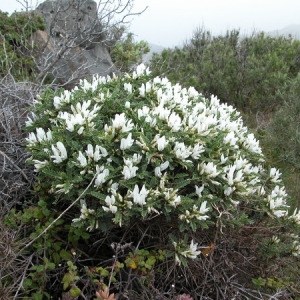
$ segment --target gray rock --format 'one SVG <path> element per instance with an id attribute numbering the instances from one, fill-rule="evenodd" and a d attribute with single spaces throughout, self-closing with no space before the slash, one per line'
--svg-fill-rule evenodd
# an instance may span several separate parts
<path id="1" fill-rule="evenodd" d="M 103 27 L 99 20 L 97 11 L 97 2 L 90 0 L 47 0 L 40 4 L 36 10 L 44 19 L 46 23 L 46 31 L 39 31 L 34 34 L 33 38 L 43 50 L 43 54 L 39 57 L 39 67 L 42 73 L 51 74 L 55 79 L 56 83 L 69 86 L 75 85 L 79 79 L 90 77 L 94 74 L 106 75 L 118 72 L 112 61 L 105 43 L 105 36 Z"/>

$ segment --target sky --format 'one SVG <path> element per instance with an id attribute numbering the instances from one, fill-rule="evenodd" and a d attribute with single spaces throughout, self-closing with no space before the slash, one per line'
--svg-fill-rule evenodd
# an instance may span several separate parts
<path id="1" fill-rule="evenodd" d="M 145 40 L 150 43 L 166 47 L 170 47 L 179 46 L 191 38 L 194 31 L 198 28 L 203 28 L 216 35 L 226 33 L 226 30 L 239 29 L 242 34 L 250 34 L 254 31 L 267 31 L 280 30 L 289 25 L 300 24 L 300 0 L 134 0 L 135 5 L 133 10 L 140 11 L 147 7 L 146 11 L 142 14 L 133 18 L 131 22 L 130 30 L 134 35 L 136 41 Z M 15 10 L 21 10 L 21 4 L 26 1 L 34 7 L 41 0 L 0 0 L 0 9 L 11 13 Z"/>

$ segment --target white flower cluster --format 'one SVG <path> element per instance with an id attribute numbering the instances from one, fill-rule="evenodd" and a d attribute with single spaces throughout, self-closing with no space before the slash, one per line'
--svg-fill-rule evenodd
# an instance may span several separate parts
<path id="1" fill-rule="evenodd" d="M 120 78 L 106 78 L 95 76 L 90 83 L 85 79 L 73 90 L 54 97 L 53 104 L 56 115 L 49 115 L 51 125 L 50 129 L 37 128 L 35 133 L 31 132 L 27 139 L 29 150 L 41 146 L 45 160 L 32 156 L 37 171 L 42 172 L 45 167 L 60 167 L 68 163 L 70 167 L 77 168 L 77 175 L 88 176 L 96 175 L 93 187 L 99 194 L 100 204 L 91 212 L 82 204 L 81 216 L 76 222 L 101 209 L 102 213 L 110 213 L 119 218 L 118 223 L 122 226 L 121 215 L 130 216 L 130 211 L 153 214 L 175 213 L 179 221 L 189 225 L 196 223 L 204 223 L 211 219 L 214 205 L 225 202 L 234 210 L 241 202 L 259 201 L 263 208 L 279 218 L 287 216 L 286 193 L 278 170 L 272 167 L 269 172 L 263 166 L 264 159 L 259 143 L 243 124 L 242 119 L 232 106 L 223 104 L 214 96 L 207 100 L 193 88 L 183 88 L 178 84 L 174 85 L 166 78 L 155 78 L 141 82 L 151 72 L 143 65 L 139 65 L 135 71 Z M 66 188 L 64 182 L 55 182 L 51 190 L 68 193 L 77 183 Z M 190 248 L 183 256 L 192 257 L 197 253 L 195 244 L 191 243 Z M 300 224 L 299 212 L 295 212 L 290 218 Z M 35 116 L 27 122 L 31 127 L 39 116 Z M 114 90 L 113 82 L 118 82 L 118 87 Z M 72 139 L 63 137 L 72 133 Z M 82 96 L 86 93 L 88 100 Z"/>
<path id="2" fill-rule="evenodd" d="M 198 246 L 198 243 L 194 243 L 194 242 L 192 239 L 188 248 L 182 249 L 182 244 L 185 244 L 181 242 L 178 242 L 180 243 L 174 241 L 173 244 L 173 245 L 175 249 L 175 261 L 179 264 L 181 264 L 181 260 L 179 255 L 186 257 L 184 258 L 196 259 L 197 257 L 201 252 L 202 251 L 197 250 Z"/>
<path id="3" fill-rule="evenodd" d="M 26 140 L 28 143 L 29 147 L 32 146 L 33 146 L 37 143 L 41 143 L 49 141 L 52 141 L 52 133 L 50 129 L 47 130 L 47 132 L 42 128 L 36 128 L 36 133 L 32 132 L 29 133 L 28 138 L 26 138 Z M 31 118 L 30 120 L 32 121 Z"/>
<path id="4" fill-rule="evenodd" d="M 73 219 L 73 222 L 80 222 L 80 221 L 88 219 L 91 216 L 89 215 L 94 215 L 95 211 L 92 209 L 88 209 L 85 200 L 81 200 L 81 211 L 80 209 L 81 214 L 79 218 Z"/>
<path id="5" fill-rule="evenodd" d="M 295 256 L 299 257 L 300 255 L 300 242 L 296 240 L 294 242 L 293 240 L 292 255 Z"/>
<path id="6" fill-rule="evenodd" d="M 197 205 L 193 205 L 192 210 L 187 210 L 186 209 L 185 214 L 182 214 L 178 217 L 182 220 L 185 220 L 189 224 L 191 219 L 196 219 L 200 221 L 208 219 L 209 217 L 209 216 L 205 214 L 209 211 L 209 208 L 206 207 L 207 203 L 207 201 L 203 201 L 200 207 L 200 209 Z"/>
<path id="7" fill-rule="evenodd" d="M 64 125 L 68 131 L 73 132 L 75 129 L 76 125 L 79 125 L 77 131 L 78 135 L 82 134 L 85 129 L 86 125 L 89 129 L 93 129 L 94 125 L 92 121 L 96 116 L 100 108 L 95 104 L 92 110 L 88 109 L 91 104 L 91 100 L 87 100 L 89 101 L 84 101 L 81 103 L 77 103 L 75 107 L 72 104 L 71 107 L 72 113 L 66 112 L 67 111 L 61 112 L 60 111 L 57 117 L 57 118 L 64 121 Z"/>

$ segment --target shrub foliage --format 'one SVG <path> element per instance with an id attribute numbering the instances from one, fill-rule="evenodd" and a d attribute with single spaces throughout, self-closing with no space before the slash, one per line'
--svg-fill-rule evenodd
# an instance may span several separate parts
<path id="1" fill-rule="evenodd" d="M 193 36 L 182 48 L 166 49 L 159 55 L 155 55 L 151 62 L 151 68 L 155 74 L 165 74 L 173 82 L 179 82 L 184 86 L 193 86 L 206 96 L 216 95 L 223 101 L 234 106 L 241 111 L 254 114 L 258 112 L 271 112 L 284 102 L 283 92 L 286 87 L 286 81 L 296 76 L 299 69 L 300 42 L 290 37 L 275 37 L 269 36 L 262 32 L 254 33 L 250 36 L 242 36 L 238 30 L 228 31 L 225 35 L 213 36 L 210 32 L 200 28 L 194 32 Z"/>
<path id="2" fill-rule="evenodd" d="M 293 235 L 281 243 L 277 236 L 261 242 L 274 248 L 275 255 L 300 255 L 299 237 L 294 233 L 300 222 L 300 214 L 296 211 L 289 217 L 286 193 L 278 170 L 267 166 L 258 141 L 244 125 L 239 113 L 230 105 L 222 104 L 216 97 L 206 98 L 193 88 L 183 88 L 178 84 L 173 85 L 167 78 L 153 76 L 144 65 L 139 65 L 133 73 L 111 78 L 94 76 L 92 81 L 83 80 L 72 90 L 48 91 L 37 99 L 31 116 L 27 122 L 28 135 L 27 148 L 31 156 L 29 162 L 34 165 L 38 178 L 35 188 L 36 197 L 31 200 L 18 212 L 13 210 L 8 220 L 9 226 L 17 226 L 20 222 L 26 224 L 26 235 L 33 239 L 26 247 L 38 261 L 28 270 L 29 274 L 24 282 L 24 293 L 35 297 L 39 295 L 59 297 L 62 293 L 77 297 L 82 294 L 89 295 L 108 293 L 106 286 L 123 297 L 130 291 L 132 299 L 137 299 L 146 293 L 160 290 L 162 296 L 166 291 L 171 294 L 190 293 L 194 290 L 194 297 L 203 296 L 205 290 L 199 283 L 200 277 L 195 281 L 192 269 L 196 266 L 208 274 L 206 256 L 214 252 L 223 254 L 218 258 L 223 260 L 225 248 L 221 243 L 223 233 L 246 226 L 256 226 L 264 222 L 275 225 L 279 234 L 287 223 Z M 178 274 L 184 274 L 184 282 Z M 58 287 L 52 292 L 54 283 Z"/>

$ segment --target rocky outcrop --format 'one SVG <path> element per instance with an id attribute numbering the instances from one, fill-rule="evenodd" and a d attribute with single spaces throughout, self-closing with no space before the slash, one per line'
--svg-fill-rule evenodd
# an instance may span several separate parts
<path id="1" fill-rule="evenodd" d="M 106 75 L 118 72 L 112 62 L 110 55 L 104 42 L 105 38 L 104 30 L 98 17 L 97 11 L 97 2 L 90 0 L 47 0 L 37 7 L 36 12 L 42 16 L 46 24 L 46 31 L 38 31 L 34 34 L 33 39 L 39 46 L 43 53 L 39 58 L 39 67 L 43 75 L 50 74 L 54 77 L 56 82 L 65 85 L 72 86 L 81 78 L 91 77 L 94 74 Z"/>

